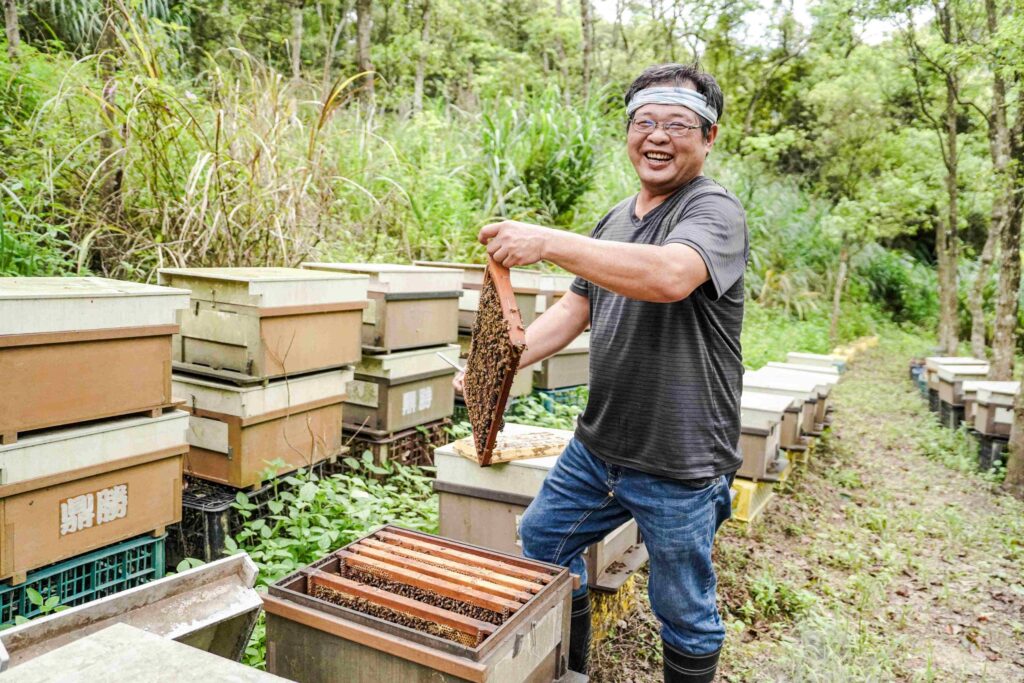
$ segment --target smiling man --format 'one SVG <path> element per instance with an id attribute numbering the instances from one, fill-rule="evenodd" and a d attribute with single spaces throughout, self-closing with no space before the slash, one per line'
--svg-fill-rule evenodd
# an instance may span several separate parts
<path id="1" fill-rule="evenodd" d="M 570 292 L 529 326 L 521 368 L 531 365 L 563 348 L 590 324 L 591 395 L 573 438 L 522 519 L 520 531 L 526 556 L 563 565 L 584 576 L 583 587 L 574 594 L 569 667 L 586 671 L 590 610 L 582 551 L 631 518 L 637 520 L 650 555 L 649 601 L 662 626 L 665 681 L 713 681 L 725 632 L 716 605 L 716 579 L 710 555 L 715 531 L 730 515 L 730 481 L 742 460 L 738 450 L 742 372 L 740 339 L 748 239 L 743 208 L 737 198 L 701 172 L 713 147 L 723 106 L 722 92 L 714 78 L 695 66 L 672 64 L 648 68 L 633 82 L 625 96 L 628 116 L 626 148 L 641 185 L 638 193 L 615 206 L 598 224 L 590 237 L 511 221 L 485 226 L 478 236 L 494 259 L 509 267 L 548 260 L 577 275 Z"/>

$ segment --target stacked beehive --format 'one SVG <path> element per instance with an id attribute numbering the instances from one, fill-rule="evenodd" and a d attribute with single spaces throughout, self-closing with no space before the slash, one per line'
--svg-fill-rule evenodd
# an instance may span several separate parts
<path id="1" fill-rule="evenodd" d="M 377 459 L 388 458 L 410 464 L 430 464 L 433 446 L 444 441 L 454 406 L 453 376 L 460 353 L 458 338 L 459 300 L 462 294 L 462 271 L 452 269 L 390 264 L 304 263 L 302 268 L 317 272 L 360 274 L 369 277 L 369 307 L 363 312 L 361 339 L 363 355 L 348 386 L 344 423 L 347 442 L 357 451 L 371 450 Z"/>
<path id="2" fill-rule="evenodd" d="M 978 381 L 973 383 L 975 395 L 972 426 L 978 436 L 979 446 L 979 469 L 984 471 L 1004 463 L 1008 449 L 1008 442 L 1014 418 L 1013 407 L 1017 394 L 1020 390 L 1020 381 Z"/>
<path id="3" fill-rule="evenodd" d="M 584 332 L 565 348 L 536 366 L 533 376 L 533 387 L 542 394 L 542 398 L 557 402 L 569 402 L 576 395 L 575 388 L 589 385 L 589 361 L 590 335 L 589 330 Z M 545 274 L 540 277 L 540 293 L 537 298 L 537 314 L 542 313 L 553 305 L 567 293 L 575 276 L 569 275 Z"/>
<path id="4" fill-rule="evenodd" d="M 417 261 L 416 265 L 459 270 L 463 272 L 462 294 L 459 301 L 458 330 L 462 357 L 468 356 L 473 325 L 479 305 L 480 293 L 483 283 L 486 266 L 478 264 L 469 264 L 438 262 L 423 262 Z M 541 273 L 534 271 L 514 268 L 510 270 L 511 281 L 519 311 L 524 327 L 533 322 L 537 314 L 537 298 L 541 291 Z M 533 391 L 533 368 L 523 368 L 516 375 L 510 393 L 511 398 L 526 396 Z"/>
<path id="5" fill-rule="evenodd" d="M 787 362 L 771 362 L 757 371 L 749 371 L 744 374 L 741 401 L 741 431 L 740 448 L 744 461 L 734 481 L 734 516 L 741 521 L 750 521 L 763 510 L 773 495 L 774 484 L 787 478 L 794 464 L 805 461 L 812 442 L 831 422 L 830 392 L 832 386 L 838 382 L 840 370 L 845 369 L 845 361 L 836 357 L 813 354 L 793 353 L 788 356 Z"/>
<path id="6" fill-rule="evenodd" d="M 163 575 L 163 529 L 180 520 L 182 466 L 188 415 L 173 408 L 171 385 L 171 339 L 177 329 L 176 312 L 188 306 L 188 291 L 96 278 L 0 278 L 0 517 L 0 580 L 0 622 L 9 623 L 16 615 L 31 616 L 27 586 L 65 604 L 74 604 Z M 126 562 L 134 560 L 135 574 L 127 572 Z"/>
<path id="7" fill-rule="evenodd" d="M 207 512 L 220 501 L 226 515 L 237 489 L 257 490 L 266 478 L 335 459 L 342 451 L 342 416 L 347 384 L 352 378 L 352 365 L 360 361 L 360 330 L 368 280 L 367 276 L 325 273 L 288 268 L 187 268 L 160 270 L 160 283 L 191 290 L 191 303 L 182 313 L 180 334 L 175 335 L 173 393 L 190 415 L 188 435 L 189 451 L 185 460 L 186 488 L 182 526 L 171 535 L 172 556 L 218 557 L 221 550 L 199 534 Z"/>

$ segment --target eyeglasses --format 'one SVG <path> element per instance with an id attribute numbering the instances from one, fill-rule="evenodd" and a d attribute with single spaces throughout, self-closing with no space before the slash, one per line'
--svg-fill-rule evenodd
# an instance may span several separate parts
<path id="1" fill-rule="evenodd" d="M 639 133 L 647 135 L 652 134 L 659 126 L 671 137 L 682 137 L 687 135 L 693 130 L 701 128 L 701 125 L 691 125 L 676 121 L 664 122 L 658 122 L 648 119 L 633 119 L 630 124 L 631 129 Z"/>

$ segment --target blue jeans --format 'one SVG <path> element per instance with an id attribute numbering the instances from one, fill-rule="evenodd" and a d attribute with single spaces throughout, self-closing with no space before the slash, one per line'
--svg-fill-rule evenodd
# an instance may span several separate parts
<path id="1" fill-rule="evenodd" d="M 731 514 L 730 488 L 724 475 L 703 488 L 693 489 L 679 481 L 605 463 L 587 450 L 583 444 L 573 438 L 563 452 L 521 520 L 520 531 L 525 557 L 564 566 L 581 576 L 582 586 L 573 596 L 586 593 L 587 573 L 580 553 L 631 518 L 636 519 L 650 556 L 649 598 L 653 609 L 662 626 L 662 638 L 669 646 L 689 655 L 705 655 L 719 650 L 725 634 L 716 603 L 716 578 L 711 558 L 712 541 L 718 528 Z"/>

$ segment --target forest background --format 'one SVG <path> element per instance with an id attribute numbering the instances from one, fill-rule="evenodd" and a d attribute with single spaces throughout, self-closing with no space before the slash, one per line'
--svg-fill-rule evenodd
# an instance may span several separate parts
<path id="1" fill-rule="evenodd" d="M 151 282 L 158 266 L 291 265 L 310 259 L 387 261 L 483 259 L 475 231 L 500 216 L 587 233 L 611 205 L 636 191 L 636 179 L 623 150 L 626 121 L 622 94 L 641 68 L 653 63 L 697 60 L 720 81 L 727 105 L 707 172 L 738 195 L 746 208 L 751 236 L 745 357 L 756 368 L 783 344 L 817 352 L 891 322 L 935 335 L 943 354 L 962 350 L 993 359 L 993 378 L 1010 378 L 1021 342 L 1020 230 L 1024 197 L 1024 17 L 1020 0 L 818 0 L 571 1 L 566 0 L 4 0 L 6 45 L 0 56 L 0 275 L 97 274 Z"/>

